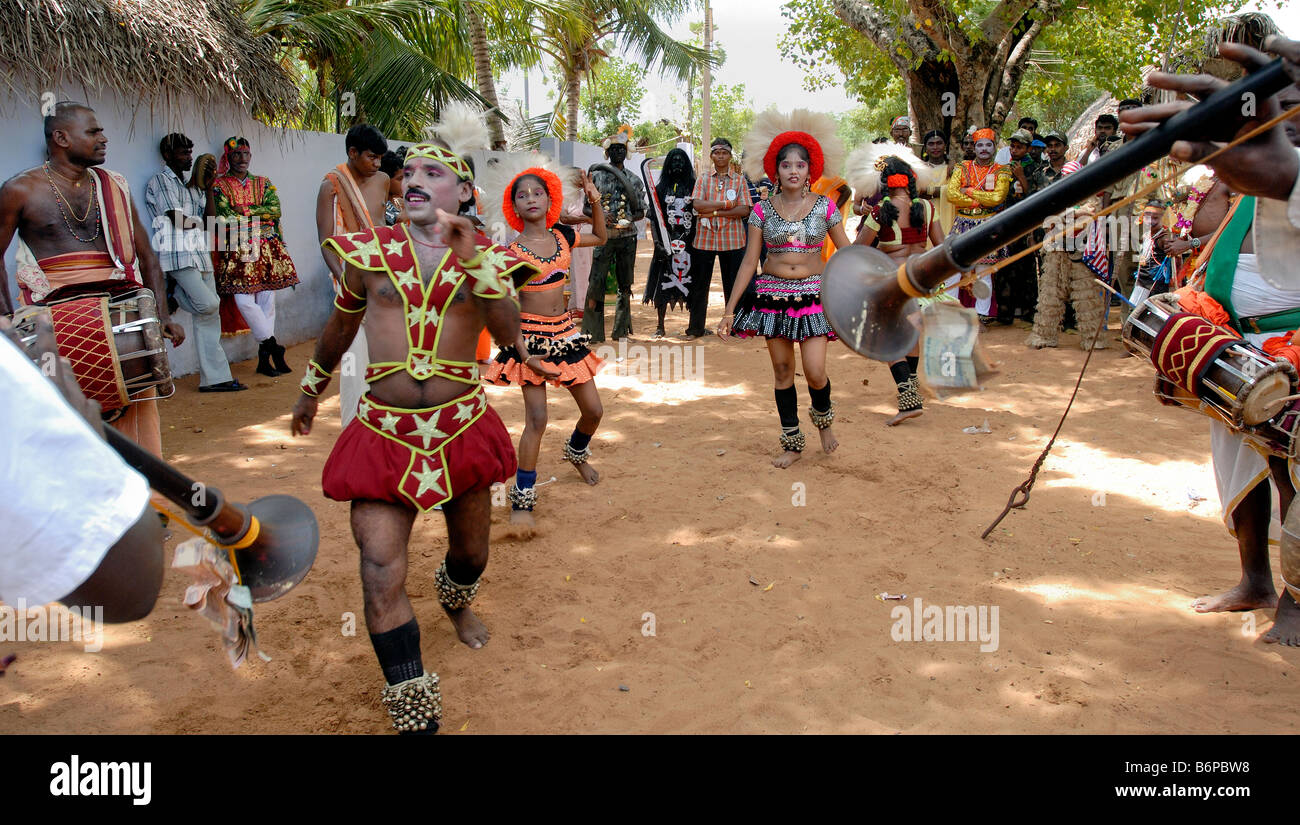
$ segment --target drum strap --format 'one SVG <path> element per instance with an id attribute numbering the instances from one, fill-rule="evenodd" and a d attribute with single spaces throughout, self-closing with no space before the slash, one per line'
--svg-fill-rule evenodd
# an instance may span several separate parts
<path id="1" fill-rule="evenodd" d="M 1242 243 L 1253 222 L 1255 198 L 1251 195 L 1241 198 L 1219 232 L 1218 243 L 1208 252 L 1205 283 L 1205 291 L 1225 308 L 1233 322 L 1233 327 L 1238 327 L 1238 316 L 1231 302 L 1231 294 Z"/>

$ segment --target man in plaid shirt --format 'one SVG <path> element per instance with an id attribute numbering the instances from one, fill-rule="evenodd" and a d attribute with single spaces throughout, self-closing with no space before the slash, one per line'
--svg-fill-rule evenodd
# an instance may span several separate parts
<path id="1" fill-rule="evenodd" d="M 247 386 L 232 378 L 227 358 L 221 344 L 220 300 L 216 292 L 212 261 L 204 227 L 204 214 L 207 195 L 203 189 L 186 186 L 182 178 L 192 165 L 192 141 L 182 134 L 172 133 L 163 138 L 159 146 L 165 165 L 148 183 L 145 195 L 146 204 L 153 216 L 151 240 L 164 273 L 176 282 L 176 301 L 193 316 L 200 377 L 200 392 L 228 392 L 246 390 Z"/>
<path id="2" fill-rule="evenodd" d="M 705 319 L 715 259 L 720 260 L 725 300 L 729 301 L 738 270 L 744 256 L 746 241 L 746 222 L 752 206 L 748 183 L 740 172 L 731 170 L 732 146 L 727 138 L 719 137 L 712 141 L 710 156 L 714 168 L 698 177 L 692 194 L 693 206 L 700 219 L 694 241 L 695 254 L 687 338 L 706 336 Z"/>

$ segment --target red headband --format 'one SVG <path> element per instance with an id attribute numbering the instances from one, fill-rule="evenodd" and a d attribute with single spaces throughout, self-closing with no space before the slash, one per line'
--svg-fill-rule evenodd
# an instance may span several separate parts
<path id="1" fill-rule="evenodd" d="M 559 177 L 544 168 L 530 167 L 513 178 L 503 194 L 502 210 L 506 220 L 516 231 L 523 232 L 524 222 L 518 215 L 514 207 L 512 194 L 519 179 L 526 176 L 535 176 L 543 181 L 550 200 L 550 205 L 546 214 L 546 226 L 551 227 L 557 222 L 563 207 L 563 187 Z"/>
<path id="2" fill-rule="evenodd" d="M 975 142 L 984 139 L 996 142 L 996 132 L 991 128 L 983 128 L 973 132 L 972 138 Z"/>
<path id="3" fill-rule="evenodd" d="M 907 175 L 903 174 L 893 174 L 886 177 L 886 188 L 907 188 L 909 185 L 909 179 Z"/>
<path id="4" fill-rule="evenodd" d="M 798 144 L 806 150 L 809 156 L 810 172 L 809 181 L 814 182 L 821 178 L 824 170 L 824 156 L 819 143 L 813 136 L 805 132 L 789 131 L 777 135 L 770 144 L 764 158 L 764 170 L 770 180 L 779 185 L 777 170 L 777 156 L 781 149 L 790 144 Z"/>

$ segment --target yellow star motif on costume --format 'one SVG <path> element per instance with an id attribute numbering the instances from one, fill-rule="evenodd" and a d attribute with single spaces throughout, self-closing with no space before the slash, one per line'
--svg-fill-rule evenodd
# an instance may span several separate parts
<path id="1" fill-rule="evenodd" d="M 393 273 L 396 279 L 396 283 L 399 288 L 404 288 L 410 286 L 420 286 L 420 281 L 415 272 L 415 268 L 405 270 L 397 271 Z"/>
<path id="2" fill-rule="evenodd" d="M 423 310 L 421 307 L 413 306 L 407 311 L 407 320 L 408 326 L 415 326 L 420 323 Z"/>
<path id="3" fill-rule="evenodd" d="M 418 416 L 415 416 L 416 425 L 409 435 L 416 436 L 423 438 L 425 450 L 429 448 L 430 439 L 445 439 L 447 434 L 439 430 L 436 425 L 438 414 L 431 414 L 428 419 L 423 419 Z"/>
<path id="4" fill-rule="evenodd" d="M 357 410 L 356 416 L 364 419 L 368 417 L 372 410 L 371 406 L 363 399 L 359 404 Z"/>
<path id="5" fill-rule="evenodd" d="M 410 359 L 408 366 L 409 370 L 416 378 L 421 379 L 428 377 L 433 371 L 431 362 L 429 356 L 418 356 Z"/>
<path id="6" fill-rule="evenodd" d="M 379 253 L 379 242 L 371 235 L 367 240 L 357 245 L 353 254 L 357 259 L 377 257 Z"/>
<path id="7" fill-rule="evenodd" d="M 482 257 L 479 265 L 470 271 L 477 276 L 489 274 L 494 275 L 506 267 L 507 257 L 505 252 L 496 247 L 492 247 L 482 252 Z"/>
<path id="8" fill-rule="evenodd" d="M 310 388 L 311 392 L 316 392 L 319 384 L 324 381 L 328 380 L 329 376 L 322 375 L 314 371 L 305 376 L 302 383 Z"/>
<path id="9" fill-rule="evenodd" d="M 396 427 L 400 420 L 397 416 L 395 416 L 390 412 L 386 411 L 380 422 L 380 429 L 396 435 Z"/>
<path id="10" fill-rule="evenodd" d="M 451 268 L 449 268 L 441 272 L 441 283 L 455 285 L 461 276 L 460 273 Z"/>
<path id="11" fill-rule="evenodd" d="M 440 468 L 434 468 L 429 464 L 425 464 L 422 471 L 411 473 L 420 483 L 414 498 L 418 498 L 426 492 L 431 490 L 440 495 L 445 495 L 445 491 L 440 487 L 440 480 L 444 471 Z"/>
<path id="12" fill-rule="evenodd" d="M 475 411 L 475 405 L 472 401 L 467 403 L 457 403 L 457 411 L 453 417 L 457 421 L 462 421 L 467 422 L 471 420 Z"/>
<path id="13" fill-rule="evenodd" d="M 406 245 L 404 241 L 395 239 L 387 244 L 383 245 L 386 252 L 389 256 L 396 257 L 401 255 Z"/>

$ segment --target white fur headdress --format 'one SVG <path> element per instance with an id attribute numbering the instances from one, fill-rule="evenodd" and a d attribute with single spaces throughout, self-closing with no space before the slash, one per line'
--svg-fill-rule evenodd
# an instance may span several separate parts
<path id="1" fill-rule="evenodd" d="M 440 119 L 425 130 L 431 141 L 435 137 L 447 146 L 446 151 L 433 143 L 421 143 L 411 147 L 406 157 L 428 157 L 446 164 L 455 170 L 464 179 L 473 179 L 473 175 L 467 161 L 474 152 L 485 150 L 490 147 L 490 135 L 483 112 L 465 102 L 451 102 L 444 106 Z"/>
<path id="2" fill-rule="evenodd" d="M 783 146 L 773 146 L 778 138 L 789 133 L 804 133 L 812 137 L 818 147 L 815 153 L 808 146 L 814 173 L 812 183 L 820 176 L 838 174 L 843 160 L 844 147 L 836 133 L 836 122 L 828 115 L 804 109 L 795 109 L 787 115 L 776 111 L 765 111 L 756 116 L 753 125 L 743 141 L 743 171 L 755 182 L 765 176 L 775 181 L 775 153 Z M 800 141 L 781 139 L 781 144 Z"/>
<path id="3" fill-rule="evenodd" d="M 539 168 L 556 176 L 560 182 L 562 191 L 562 203 L 558 205 L 553 204 L 553 208 L 562 208 L 564 204 L 579 202 L 584 195 L 573 180 L 574 171 L 559 164 L 547 155 L 535 152 L 491 153 L 479 173 L 476 183 L 483 193 L 480 203 L 482 210 L 481 217 L 489 230 L 495 225 L 508 226 L 512 223 L 505 213 L 504 204 L 509 195 L 508 190 L 514 179 L 528 169 Z"/>
<path id="4" fill-rule="evenodd" d="M 855 200 L 868 196 L 873 196 L 879 192 L 881 184 L 881 167 L 885 158 L 891 156 L 898 157 L 912 169 L 920 187 L 939 185 L 935 183 L 926 183 L 933 173 L 932 167 L 925 163 L 908 147 L 894 143 L 869 143 L 853 151 L 849 156 L 846 164 L 845 179 L 853 189 Z M 947 167 L 935 167 L 943 178 Z"/>

